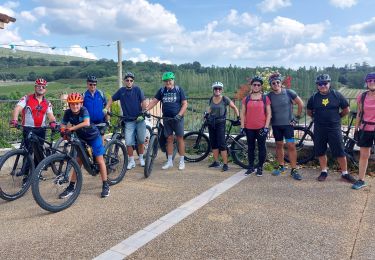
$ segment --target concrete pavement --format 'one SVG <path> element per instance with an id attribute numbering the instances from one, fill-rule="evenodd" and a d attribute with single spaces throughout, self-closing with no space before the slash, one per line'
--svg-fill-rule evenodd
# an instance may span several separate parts
<path id="1" fill-rule="evenodd" d="M 247 177 L 130 255 L 127 259 L 375 259 L 375 240 L 374 231 L 375 195 L 372 187 L 374 182 L 373 178 L 368 178 L 370 186 L 362 190 L 356 191 L 350 189 L 350 184 L 341 180 L 339 173 L 332 173 L 324 184 L 315 180 L 318 174 L 317 170 L 302 169 L 304 180 L 296 181 L 287 175 L 276 177 L 266 171 L 263 177 L 251 176 Z M 48 213 L 37 206 L 29 192 L 22 198 L 13 202 L 0 201 L 0 259 L 90 259 L 96 257 L 165 215 L 241 170 L 233 164 L 229 172 L 222 172 L 218 169 L 207 169 L 208 161 L 186 165 L 186 170 L 181 172 L 176 169 L 164 171 L 160 170 L 163 158 L 158 158 L 153 173 L 149 179 L 143 179 L 142 169 L 138 167 L 128 172 L 123 182 L 111 188 L 111 197 L 104 199 L 99 198 L 101 186 L 99 179 L 85 174 L 82 193 L 75 204 L 70 208 L 57 214 Z"/>

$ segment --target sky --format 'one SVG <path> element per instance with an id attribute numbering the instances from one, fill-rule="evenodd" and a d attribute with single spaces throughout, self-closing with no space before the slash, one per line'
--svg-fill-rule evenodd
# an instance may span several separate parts
<path id="1" fill-rule="evenodd" d="M 110 59 L 117 60 L 117 41 L 121 41 L 123 54 L 122 59 L 136 62 L 150 60 L 161 63 L 176 64 L 199 62 L 204 66 L 215 66 L 262 67 L 275 66 L 289 68 L 308 67 L 312 66 L 325 67 L 367 62 L 369 65 L 375 66 L 375 0 L 209 0 L 41 0 L 25 0 L 21 1 L 0 1 L 0 12 L 16 18 L 16 22 L 7 24 L 5 29 L 0 30 L 0 46 L 8 48 L 12 45 L 24 45 L 15 47 L 15 51 L 24 50 L 77 56 L 95 59 Z"/>

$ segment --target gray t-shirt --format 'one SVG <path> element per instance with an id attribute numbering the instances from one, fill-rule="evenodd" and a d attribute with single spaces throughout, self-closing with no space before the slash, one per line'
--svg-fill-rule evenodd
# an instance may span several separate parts
<path id="1" fill-rule="evenodd" d="M 213 101 L 213 97 L 210 98 L 209 104 L 211 111 L 210 115 L 214 117 L 215 118 L 224 117 L 222 116 L 226 115 L 226 108 L 230 103 L 231 100 L 228 97 L 224 96 L 223 96 L 222 100 L 217 104 L 216 105 Z"/>
<path id="2" fill-rule="evenodd" d="M 293 117 L 292 104 L 292 100 L 294 100 L 297 96 L 296 92 L 292 90 L 288 89 L 282 89 L 280 94 L 276 94 L 273 92 L 268 93 L 268 97 L 270 98 L 271 102 L 272 117 L 271 118 L 271 124 L 275 126 L 289 125 Z"/>

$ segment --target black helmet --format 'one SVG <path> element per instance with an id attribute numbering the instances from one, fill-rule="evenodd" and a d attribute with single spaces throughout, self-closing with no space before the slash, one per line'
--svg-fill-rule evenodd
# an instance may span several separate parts
<path id="1" fill-rule="evenodd" d="M 331 79 L 329 75 L 327 74 L 321 74 L 317 76 L 316 79 L 315 83 L 317 83 L 317 84 L 321 82 L 331 82 Z"/>
<path id="2" fill-rule="evenodd" d="M 87 78 L 87 82 L 97 82 L 97 80 L 96 76 L 92 75 L 88 75 Z"/>
<path id="3" fill-rule="evenodd" d="M 257 75 L 255 76 L 251 79 L 250 84 L 253 84 L 253 82 L 259 82 L 262 86 L 263 84 L 263 78 L 261 76 Z"/>
<path id="4" fill-rule="evenodd" d="M 129 77 L 133 79 L 135 78 L 134 74 L 133 73 L 128 71 L 128 72 L 125 73 L 124 79 L 128 78 Z"/>

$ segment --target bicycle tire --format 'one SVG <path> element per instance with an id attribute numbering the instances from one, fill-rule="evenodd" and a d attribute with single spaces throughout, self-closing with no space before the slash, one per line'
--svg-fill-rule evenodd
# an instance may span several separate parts
<path id="1" fill-rule="evenodd" d="M 183 136 L 185 144 L 185 160 L 189 162 L 197 162 L 201 161 L 206 158 L 209 154 L 211 150 L 211 147 L 209 139 L 207 135 L 203 134 L 198 131 L 193 131 L 187 133 Z"/>
<path id="2" fill-rule="evenodd" d="M 5 200 L 10 201 L 16 200 L 21 197 L 26 193 L 30 186 L 32 181 L 31 175 L 34 170 L 34 165 L 33 160 L 29 154 L 25 150 L 21 149 L 16 149 L 8 152 L 1 156 L 0 163 L 0 197 Z M 29 169 L 27 174 L 25 168 L 27 164 L 30 165 Z M 23 182 L 23 180 L 27 175 L 28 177 L 26 182 Z"/>
<path id="3" fill-rule="evenodd" d="M 146 130 L 144 146 L 144 153 L 142 154 L 146 154 L 147 152 L 149 142 L 151 134 L 152 134 L 152 128 L 150 126 L 146 125 Z M 134 145 L 136 146 L 133 146 L 134 150 L 136 150 L 138 156 L 139 156 L 138 145 Z"/>
<path id="4" fill-rule="evenodd" d="M 145 178 L 147 178 L 151 175 L 154 162 L 155 158 L 157 157 L 159 145 L 158 144 L 158 139 L 156 134 L 152 134 L 150 138 L 149 146 L 147 151 L 146 156 L 144 170 L 144 174 Z"/>
<path id="5" fill-rule="evenodd" d="M 55 213 L 70 207 L 77 199 L 80 193 L 83 181 L 82 172 L 77 161 L 64 154 L 53 154 L 40 162 L 33 173 L 32 192 L 34 199 L 39 206 L 45 210 Z M 74 169 L 76 176 L 75 188 L 72 195 L 60 200 L 59 195 L 66 189 L 69 184 L 70 176 L 73 172 L 72 169 Z M 57 174 L 54 172 L 53 167 L 54 167 L 60 170 Z"/>
<path id="6" fill-rule="evenodd" d="M 109 185 L 113 185 L 117 184 L 122 181 L 125 176 L 127 170 L 128 158 L 127 152 L 126 148 L 124 144 L 118 140 L 113 139 L 106 144 L 105 149 L 104 159 L 106 164 L 107 172 L 107 178 Z"/>
<path id="7" fill-rule="evenodd" d="M 314 152 L 314 143 L 313 145 L 314 134 L 309 130 L 304 127 L 300 126 L 296 126 L 295 128 L 294 126 L 294 136 L 297 153 L 297 164 L 305 164 L 310 161 L 314 160 L 315 157 Z M 284 156 L 284 160 L 289 163 L 290 161 L 287 151 Z M 311 145 L 307 145 L 308 141 L 312 142 Z"/>
<path id="8" fill-rule="evenodd" d="M 356 144 L 355 140 L 349 137 L 344 135 L 343 137 L 344 149 L 345 155 L 347 158 L 347 162 L 353 167 L 357 169 L 359 168 L 359 160 L 358 156 L 356 156 L 354 149 L 354 147 Z"/>
<path id="9" fill-rule="evenodd" d="M 233 160 L 235 163 L 243 168 L 248 169 L 249 165 L 248 158 L 248 149 L 247 140 L 245 135 L 240 134 L 236 136 L 231 144 L 230 148 L 230 152 Z"/>

